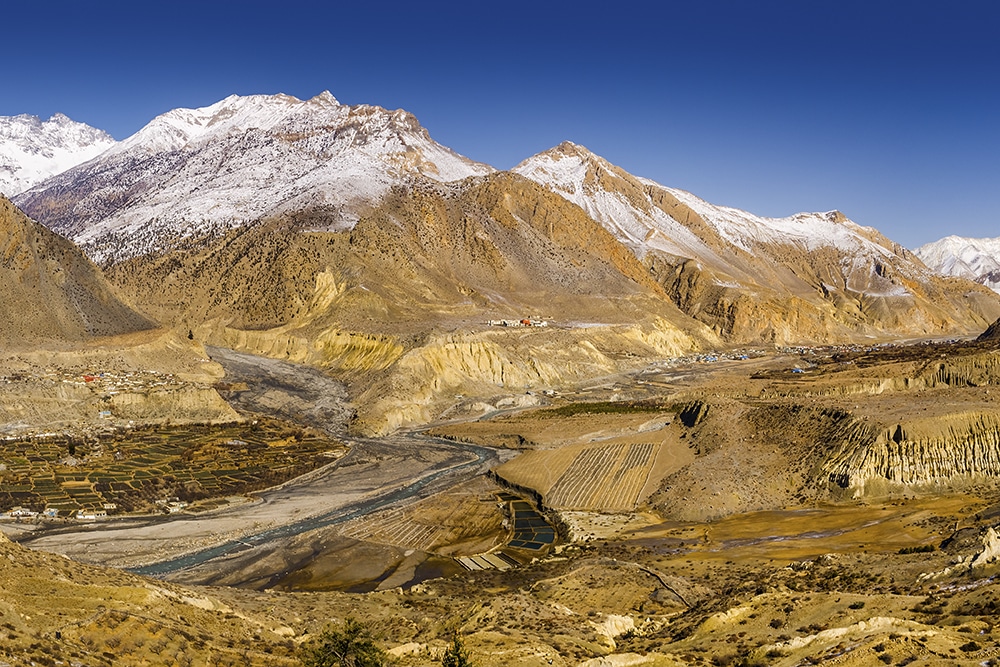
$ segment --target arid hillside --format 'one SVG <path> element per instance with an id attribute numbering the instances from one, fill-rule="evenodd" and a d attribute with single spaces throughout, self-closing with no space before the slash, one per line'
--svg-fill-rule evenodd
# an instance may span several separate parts
<path id="1" fill-rule="evenodd" d="M 679 326 L 696 332 L 700 327 L 665 300 L 663 292 L 648 276 L 648 271 L 613 237 L 578 208 L 517 175 L 499 174 L 448 185 L 428 182 L 394 188 L 379 207 L 366 214 L 349 233 L 314 231 L 337 226 L 336 211 L 319 208 L 270 219 L 218 236 L 193 240 L 177 251 L 138 258 L 109 266 L 108 277 L 152 316 L 174 325 L 218 322 L 234 328 L 261 330 L 289 324 L 314 327 L 334 325 L 377 333 L 412 333 L 469 322 L 540 315 L 560 323 L 574 322 L 629 323 L 653 313 L 670 319 Z"/>
<path id="2" fill-rule="evenodd" d="M 380 206 L 363 217 L 350 232 L 312 231 L 330 227 L 331 212 L 320 209 L 268 220 L 215 237 L 192 240 L 181 250 L 133 259 L 107 267 L 109 278 L 147 314 L 213 344 L 314 364 L 351 380 L 362 430 L 379 432 L 405 424 L 427 422 L 454 403 L 456 395 L 485 396 L 568 385 L 657 357 L 678 355 L 719 344 L 715 335 L 676 308 L 630 252 L 577 207 L 516 174 L 496 174 L 447 186 L 430 182 L 394 189 Z M 531 316 L 549 327 L 487 327 L 487 320 L 521 320 Z"/>
<path id="3" fill-rule="evenodd" d="M 29 219 L 6 198 L 0 197 L 0 280 L 4 287 L 0 296 L 0 312 L 4 317 L 4 323 L 0 330 L 0 341 L 7 345 L 34 344 L 40 341 L 81 341 L 95 337 L 121 334 L 155 327 L 155 323 L 138 314 L 119 300 L 98 269 L 75 245 Z"/>

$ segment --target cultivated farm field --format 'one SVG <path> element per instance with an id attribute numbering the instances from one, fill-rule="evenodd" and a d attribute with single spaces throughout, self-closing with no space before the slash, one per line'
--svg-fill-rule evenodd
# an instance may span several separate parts
<path id="1" fill-rule="evenodd" d="M 0 512 L 19 506 L 36 511 L 57 510 L 60 517 L 79 510 L 152 511 L 171 500 L 190 502 L 240 494 L 278 484 L 323 465 L 346 453 L 346 446 L 319 433 L 293 427 L 276 420 L 260 420 L 249 424 L 161 427 L 109 432 L 85 440 L 61 435 L 0 440 Z"/>

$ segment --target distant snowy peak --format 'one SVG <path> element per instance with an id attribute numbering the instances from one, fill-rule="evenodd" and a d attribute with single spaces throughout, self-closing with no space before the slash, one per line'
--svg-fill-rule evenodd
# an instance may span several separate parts
<path id="1" fill-rule="evenodd" d="M 927 266 L 943 274 L 967 278 L 1000 292 L 1000 237 L 979 239 L 954 236 L 949 236 L 917 248 L 914 252 Z"/>
<path id="2" fill-rule="evenodd" d="M 490 166 L 472 161 L 435 142 L 411 113 L 366 105 L 342 105 L 327 91 L 307 101 L 287 95 L 232 96 L 200 109 L 176 109 L 161 115 L 95 161 L 73 169 L 20 195 L 16 203 L 51 228 L 76 240 L 97 261 L 115 261 L 165 248 L 177 240 L 287 212 L 319 207 L 331 212 L 327 217 L 333 229 L 350 229 L 362 211 L 376 205 L 393 186 L 423 178 L 446 182 L 495 171 Z"/>
<path id="3" fill-rule="evenodd" d="M 285 94 L 244 96 L 232 95 L 210 106 L 195 109 L 181 108 L 175 109 L 158 116 L 135 134 L 120 143 L 115 152 L 123 152 L 138 148 L 149 153 L 177 150 L 194 145 L 201 140 L 222 136 L 229 133 L 273 129 L 304 109 L 311 111 L 338 111 L 341 106 L 333 95 L 326 91 L 310 100 L 304 101 Z"/>
<path id="4" fill-rule="evenodd" d="M 61 114 L 56 114 L 44 122 L 37 116 L 23 114 L 11 117 L 0 117 L 0 194 L 13 196 L 44 180 L 95 157 L 115 145 L 115 140 L 106 133 L 83 123 L 76 122 Z"/>

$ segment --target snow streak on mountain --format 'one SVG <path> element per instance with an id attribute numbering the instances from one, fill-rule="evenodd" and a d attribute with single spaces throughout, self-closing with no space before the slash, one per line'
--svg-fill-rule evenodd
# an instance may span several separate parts
<path id="1" fill-rule="evenodd" d="M 112 137 L 104 132 L 82 123 L 76 122 L 61 114 L 56 114 L 44 122 L 36 116 L 23 114 L 11 117 L 0 117 L 0 193 L 9 197 L 19 193 L 42 181 L 99 155 L 116 143 Z"/>
<path id="2" fill-rule="evenodd" d="M 434 142 L 411 114 L 367 105 L 343 106 L 327 91 L 305 102 L 287 95 L 232 96 L 203 109 L 176 109 L 158 117 L 97 160 L 71 170 L 19 196 L 15 202 L 31 214 L 37 213 L 47 226 L 76 240 L 98 261 L 123 259 L 166 247 L 175 239 L 196 236 L 284 212 L 315 208 L 327 210 L 332 229 L 349 229 L 356 223 L 360 212 L 376 205 L 393 186 L 421 177 L 445 182 L 493 172 L 492 167 L 469 160 Z"/>

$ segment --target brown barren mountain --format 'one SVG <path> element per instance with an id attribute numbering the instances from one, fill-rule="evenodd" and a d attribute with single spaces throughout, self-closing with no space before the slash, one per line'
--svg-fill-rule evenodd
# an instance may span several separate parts
<path id="1" fill-rule="evenodd" d="M 8 200 L 0 196 L 0 312 L 5 320 L 0 331 L 0 378 L 0 433 L 19 433 L 50 429 L 85 430 L 99 424 L 103 427 L 138 423 L 234 421 L 240 419 L 211 386 L 221 375 L 221 367 L 209 362 L 202 346 L 171 331 L 163 330 L 120 300 L 101 272 L 75 245 L 29 219 Z M 120 385 L 106 395 L 83 382 L 84 374 L 113 373 Z"/>
<path id="2" fill-rule="evenodd" d="M 719 343 L 713 333 L 675 308 L 634 255 L 579 208 L 516 174 L 500 173 L 449 184 L 426 182 L 396 188 L 349 232 L 309 231 L 337 226 L 329 211 L 311 210 L 238 228 L 221 237 L 192 240 L 184 249 L 130 260 L 108 267 L 108 276 L 147 313 L 182 330 L 193 329 L 202 340 L 328 368 L 354 380 L 355 395 L 375 399 L 358 403 L 360 420 L 375 419 L 374 431 L 431 418 L 458 394 L 492 394 L 567 385 L 649 359 L 682 354 Z M 542 316 L 553 325 L 542 329 L 487 327 L 486 320 L 527 318 Z"/>
<path id="3" fill-rule="evenodd" d="M 42 341 L 81 341 L 92 337 L 114 335 L 152 328 L 156 325 L 135 312 L 119 300 L 94 264 L 72 243 L 29 219 L 6 198 L 0 196 L 0 283 L 4 285 L 0 299 L 0 311 L 5 321 L 0 331 L 0 340 L 9 345 L 32 344 Z"/>

